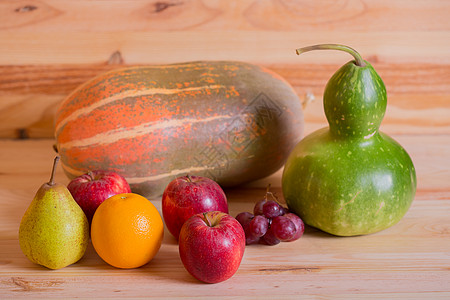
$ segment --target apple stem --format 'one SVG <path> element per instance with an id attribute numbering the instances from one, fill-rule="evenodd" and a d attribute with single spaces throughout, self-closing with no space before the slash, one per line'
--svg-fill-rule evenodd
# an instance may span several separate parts
<path id="1" fill-rule="evenodd" d="M 92 181 L 94 181 L 95 180 L 93 175 L 92 171 L 88 171 L 87 175 L 89 176 Z"/>
<path id="2" fill-rule="evenodd" d="M 58 162 L 60 158 L 61 157 L 57 156 L 54 159 L 54 161 L 53 165 L 50 179 L 48 183 L 51 187 L 52 186 L 55 184 L 54 179 L 56 168 Z"/>
<path id="3" fill-rule="evenodd" d="M 212 227 L 212 224 L 208 217 L 206 212 L 203 213 L 203 214 L 205 222 L 209 227 Z"/>
<path id="4" fill-rule="evenodd" d="M 193 182 L 191 177 L 190 174 L 188 174 L 186 175 L 188 182 Z"/>
<path id="5" fill-rule="evenodd" d="M 366 66 L 366 64 L 361 56 L 357 51 L 350 47 L 344 45 L 336 44 L 319 44 L 317 45 L 309 46 L 297 49 L 296 48 L 296 53 L 299 55 L 305 52 L 311 51 L 314 50 L 338 50 L 346 52 L 350 54 L 355 58 L 356 64 L 357 66 L 364 67 Z"/>

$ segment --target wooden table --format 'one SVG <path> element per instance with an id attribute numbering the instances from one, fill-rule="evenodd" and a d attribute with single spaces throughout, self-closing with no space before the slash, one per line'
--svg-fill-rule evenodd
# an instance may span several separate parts
<path id="1" fill-rule="evenodd" d="M 247 246 L 240 268 L 232 278 L 219 284 L 204 284 L 191 277 L 184 268 L 179 257 L 176 241 L 166 230 L 162 246 L 158 254 L 149 264 L 137 269 L 126 270 L 116 269 L 103 262 L 90 244 L 84 257 L 78 263 L 59 270 L 49 270 L 30 262 L 21 252 L 18 241 L 18 229 L 21 218 L 39 186 L 48 180 L 53 155 L 52 140 L 0 141 L 0 298 L 48 298 L 52 297 L 63 298 L 77 297 L 88 298 L 140 297 L 151 298 L 230 298 L 244 296 L 248 298 L 297 298 L 301 296 L 321 296 L 332 299 L 367 298 L 391 298 L 425 299 L 450 297 L 450 178 L 449 163 L 450 140 L 441 136 L 410 135 L 394 137 L 409 151 L 418 171 L 418 191 L 412 206 L 400 223 L 384 231 L 371 235 L 355 237 L 335 237 L 308 227 L 303 237 L 296 242 L 280 244 L 274 247 L 259 245 Z M 230 212 L 233 216 L 242 211 L 251 210 L 254 202 L 263 195 L 266 184 L 270 181 L 274 186 L 274 191 L 281 196 L 279 172 L 270 177 L 247 186 L 226 191 L 229 200 Z M 58 168 L 57 178 L 62 184 L 69 181 Z M 160 209 L 160 199 L 151 199 L 153 203 Z"/>

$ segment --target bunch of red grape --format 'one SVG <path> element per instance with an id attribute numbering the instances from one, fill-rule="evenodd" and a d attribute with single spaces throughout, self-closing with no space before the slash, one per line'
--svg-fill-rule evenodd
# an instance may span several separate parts
<path id="1" fill-rule="evenodd" d="M 259 243 L 269 245 L 275 245 L 281 242 L 287 242 L 299 239 L 304 234 L 304 223 L 299 217 L 278 203 L 277 199 L 273 193 L 269 192 L 269 185 L 264 198 L 255 204 L 253 213 L 247 212 L 242 212 L 237 215 L 236 218 L 242 226 L 245 233 L 247 245 Z M 269 195 L 274 199 L 267 199 Z"/>

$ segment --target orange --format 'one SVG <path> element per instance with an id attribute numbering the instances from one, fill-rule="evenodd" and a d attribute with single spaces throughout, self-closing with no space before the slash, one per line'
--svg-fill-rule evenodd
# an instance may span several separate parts
<path id="1" fill-rule="evenodd" d="M 127 193 L 113 196 L 105 200 L 97 209 L 93 217 L 91 228 L 91 239 L 95 250 L 100 257 L 107 263 L 118 268 L 136 268 L 144 265 L 153 259 L 153 258 L 159 250 L 162 242 L 164 231 L 164 226 L 161 216 L 156 208 L 149 200 L 142 196 L 134 193 Z"/>

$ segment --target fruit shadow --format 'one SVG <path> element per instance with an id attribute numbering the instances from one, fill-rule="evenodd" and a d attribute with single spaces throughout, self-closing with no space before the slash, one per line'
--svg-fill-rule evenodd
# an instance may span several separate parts
<path id="1" fill-rule="evenodd" d="M 314 227 L 305 224 L 305 228 L 304 235 L 305 236 L 320 238 L 340 239 L 348 239 L 357 238 L 359 237 L 371 235 L 371 234 L 361 235 L 347 236 L 342 236 L 331 234 Z M 372 234 L 376 234 L 377 233 L 372 233 Z"/>
<path id="2" fill-rule="evenodd" d="M 223 189 L 227 197 L 228 202 L 232 204 L 239 202 L 244 203 L 250 207 L 260 200 L 266 195 L 267 187 L 256 187 L 248 186 L 242 185 L 244 186 L 230 187 L 224 187 Z M 280 203 L 285 204 L 285 201 L 282 195 L 281 187 L 271 187 L 270 192 L 274 195 Z"/>
<path id="3" fill-rule="evenodd" d="M 199 284 L 201 283 L 190 275 L 185 269 L 179 256 L 177 240 L 171 236 L 165 236 L 158 252 L 150 262 L 138 268 L 124 269 L 116 268 L 106 263 L 96 252 L 91 241 L 90 241 L 85 254 L 80 261 L 73 265 L 75 267 L 85 268 L 87 267 L 94 270 L 120 274 L 126 273 L 130 275 L 135 275 L 152 278 L 158 280 L 159 277 L 162 280 L 177 283 L 188 283 Z"/>
<path id="4" fill-rule="evenodd" d="M 166 281 L 177 283 L 202 284 L 202 283 L 190 275 L 184 267 L 179 254 L 179 248 L 177 239 L 166 232 L 160 249 L 154 258 L 147 264 L 141 268 L 148 274 L 151 276 L 163 278 Z"/>
<path id="5" fill-rule="evenodd" d="M 316 228 L 305 224 L 305 230 L 303 235 L 306 236 L 316 237 L 325 238 L 330 238 L 337 237 L 333 235 Z"/>
<path id="6" fill-rule="evenodd" d="M 136 275 L 153 278 L 157 280 L 158 277 L 166 282 L 198 284 L 203 284 L 189 274 L 184 267 L 179 254 L 177 239 L 170 234 L 166 228 L 165 228 L 163 241 L 158 252 L 152 260 L 146 264 L 138 268 L 128 269 L 122 269 L 116 268 L 106 263 L 96 252 L 91 240 L 90 240 L 85 254 L 81 260 L 74 265 L 85 269 L 86 267 L 97 270 L 103 270 L 108 272 L 121 274 L 126 273 L 132 275 Z"/>

